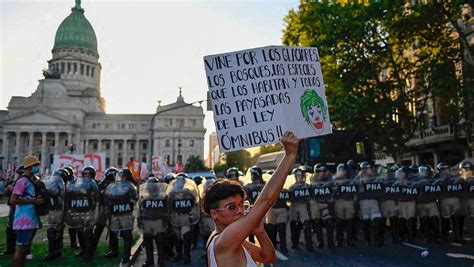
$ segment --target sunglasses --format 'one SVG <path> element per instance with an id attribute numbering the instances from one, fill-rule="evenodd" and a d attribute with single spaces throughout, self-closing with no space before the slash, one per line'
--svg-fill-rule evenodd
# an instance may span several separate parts
<path id="1" fill-rule="evenodd" d="M 242 209 L 244 210 L 244 211 L 249 209 L 250 207 L 251 206 L 249 201 L 247 200 L 244 201 L 239 204 L 234 203 L 230 203 L 228 204 L 223 208 L 215 209 L 213 210 L 220 211 L 230 211 L 235 213 L 236 212 Z"/>

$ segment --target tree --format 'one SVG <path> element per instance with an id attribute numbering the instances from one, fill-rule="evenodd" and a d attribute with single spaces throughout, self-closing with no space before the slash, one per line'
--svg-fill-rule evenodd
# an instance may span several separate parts
<path id="1" fill-rule="evenodd" d="M 460 13 L 456 3 L 450 2 L 443 4 L 444 11 L 453 16 L 448 16 L 439 11 L 439 5 L 430 1 L 426 4 L 407 5 L 404 1 L 370 1 L 364 4 L 348 3 L 341 1 L 303 1 L 297 10 L 290 10 L 286 17 L 283 41 L 285 45 L 313 46 L 318 48 L 323 72 L 332 124 L 335 128 L 362 132 L 377 143 L 382 150 L 396 157 L 406 150 L 406 144 L 414 135 L 416 130 L 427 128 L 427 115 L 423 112 L 433 99 L 450 99 L 446 104 L 454 111 L 459 109 L 458 93 L 461 87 L 460 78 L 456 73 L 456 67 L 461 58 L 458 42 L 452 34 L 456 32 L 449 24 L 452 17 Z M 451 112 L 454 120 L 459 112 Z"/>
<path id="2" fill-rule="evenodd" d="M 205 166 L 203 162 L 200 158 L 199 156 L 191 156 L 187 161 L 186 165 L 184 167 L 185 172 L 203 171 L 207 171 L 208 170 Z"/>
<path id="3" fill-rule="evenodd" d="M 233 167 L 238 167 L 240 171 L 244 171 L 249 167 L 250 163 L 251 156 L 249 152 L 246 150 L 237 150 L 239 151 L 234 151 L 225 153 L 226 157 L 226 165 L 228 168 Z"/>

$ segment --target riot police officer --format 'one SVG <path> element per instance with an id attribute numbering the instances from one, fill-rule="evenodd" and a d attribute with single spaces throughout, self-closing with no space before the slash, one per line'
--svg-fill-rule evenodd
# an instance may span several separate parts
<path id="1" fill-rule="evenodd" d="M 209 238 L 211 234 L 215 229 L 215 225 L 214 221 L 210 215 L 202 211 L 201 212 L 199 223 L 199 231 L 204 241 L 205 244 Z M 200 193 L 201 200 L 202 200 L 206 191 L 215 181 L 214 177 L 210 176 L 205 178 L 204 183 L 201 183 L 198 188 Z M 205 253 L 204 253 L 202 257 L 207 258 Z"/>
<path id="2" fill-rule="evenodd" d="M 318 241 L 317 248 L 324 248 L 323 226 L 325 227 L 327 232 L 327 244 L 328 248 L 335 248 L 334 239 L 334 230 L 335 224 L 333 192 L 333 186 L 332 175 L 324 163 L 319 163 L 314 166 L 314 173 L 311 178 L 311 190 L 310 211 L 311 217 Z"/>
<path id="3" fill-rule="evenodd" d="M 134 225 L 134 221 L 135 217 L 133 212 L 135 204 L 138 198 L 137 190 L 133 182 L 133 177 L 131 171 L 128 169 L 121 169 L 116 176 L 116 182 L 110 184 L 105 190 L 104 199 L 107 206 L 110 212 L 109 227 L 110 231 L 121 235 L 124 241 L 124 251 L 121 263 L 124 264 L 129 264 L 132 245 L 132 232 Z"/>
<path id="4" fill-rule="evenodd" d="M 165 183 L 169 184 L 175 179 L 176 175 L 175 173 L 170 173 L 172 172 L 168 173 L 163 177 Z"/>
<path id="5" fill-rule="evenodd" d="M 191 230 L 192 226 L 199 222 L 200 214 L 199 204 L 200 202 L 200 198 L 198 189 L 195 183 L 190 179 L 188 179 L 187 173 L 178 173 L 175 180 L 171 182 L 167 190 L 169 216 L 169 220 L 173 228 L 173 231 L 177 238 L 176 246 L 177 254 L 176 260 L 183 259 L 183 263 L 189 263 L 191 260 Z"/>
<path id="6" fill-rule="evenodd" d="M 287 203 L 290 198 L 290 194 L 288 190 L 282 189 L 276 202 L 268 212 L 266 215 L 266 222 L 265 227 L 267 233 L 275 248 L 277 247 L 277 234 L 278 234 L 280 246 L 280 250 L 283 252 L 288 252 L 287 245 L 286 235 L 286 231 L 288 219 L 288 207 Z"/>
<path id="7" fill-rule="evenodd" d="M 66 186 L 66 207 L 67 211 L 65 217 L 65 221 L 66 225 L 72 228 L 76 228 L 78 234 L 81 251 L 75 255 L 83 261 L 90 261 L 93 253 L 93 227 L 97 221 L 98 191 L 97 183 L 95 181 L 96 172 L 94 167 L 89 166 L 84 168 L 83 168 L 81 176 L 68 182 Z"/>
<path id="8" fill-rule="evenodd" d="M 305 171 L 299 168 L 294 168 L 292 172 L 295 177 L 295 183 L 289 187 L 290 195 L 290 200 L 291 204 L 290 209 L 290 226 L 292 246 L 293 249 L 297 249 L 298 247 L 300 235 L 303 228 L 304 234 L 306 248 L 309 252 L 313 250 L 311 233 L 311 223 L 309 213 L 309 202 L 311 194 L 311 189 L 309 184 L 305 182 L 306 178 L 306 174 Z"/>
<path id="9" fill-rule="evenodd" d="M 358 172 L 358 166 L 356 161 L 352 159 L 349 159 L 346 164 L 349 170 L 349 174 L 348 174 L 351 179 L 353 179 L 357 176 Z"/>
<path id="10" fill-rule="evenodd" d="M 372 232 L 374 235 L 374 240 L 379 246 L 383 245 L 384 225 L 379 207 L 379 200 L 383 195 L 383 187 L 381 181 L 373 177 L 371 163 L 365 161 L 360 164 L 360 171 L 355 179 L 359 185 L 359 192 L 357 196 L 359 202 L 361 219 L 362 219 L 365 243 L 368 247 L 373 244 L 372 239 Z"/>
<path id="11" fill-rule="evenodd" d="M 453 176 L 451 175 L 449 166 L 444 162 L 440 162 L 437 166 L 438 172 L 437 177 L 442 180 L 443 186 L 443 194 L 441 199 L 442 227 L 442 236 L 447 242 L 447 237 L 450 221 L 451 218 L 455 237 L 455 242 L 463 244 L 464 243 L 463 232 L 464 216 L 461 209 L 461 199 L 464 192 L 465 184 L 463 179 L 457 176 Z"/>
<path id="12" fill-rule="evenodd" d="M 192 249 L 196 249 L 200 230 L 199 231 L 200 224 L 198 223 L 192 226 Z M 195 183 L 199 190 L 200 192 L 200 185 L 201 185 L 203 180 L 205 180 L 205 177 L 200 175 L 196 175 L 192 177 L 192 179 Z M 201 197 L 201 193 L 199 193 L 200 195 Z M 203 241 L 206 242 L 207 240 Z"/>
<path id="13" fill-rule="evenodd" d="M 400 184 L 394 173 L 391 172 L 391 170 L 383 166 L 379 166 L 378 176 L 383 182 L 383 187 L 385 195 L 380 201 L 380 209 L 384 223 L 388 217 L 390 225 L 392 244 L 400 244 L 399 231 L 399 218 L 398 199 L 401 192 Z"/>
<path id="14" fill-rule="evenodd" d="M 346 164 L 340 163 L 337 167 L 336 175 L 334 179 L 335 193 L 334 191 L 336 223 L 336 238 L 338 247 L 343 247 L 344 232 L 346 232 L 346 243 L 351 246 L 353 246 L 354 237 L 352 232 L 355 211 L 354 202 L 355 196 L 358 190 L 358 186 L 354 183 L 350 177 L 349 169 Z"/>
<path id="15" fill-rule="evenodd" d="M 104 197 L 107 186 L 115 181 L 118 171 L 115 167 L 110 167 L 105 171 L 103 179 L 98 183 L 99 195 L 99 217 L 94 229 L 93 238 L 94 252 L 96 249 L 102 233 L 107 224 L 107 221 L 110 215 L 107 205 L 106 205 Z M 115 232 L 109 232 L 109 248 L 108 252 L 103 256 L 107 258 L 118 257 L 118 238 Z"/>
<path id="16" fill-rule="evenodd" d="M 419 184 L 415 176 L 410 178 L 410 168 L 405 166 L 398 169 L 395 174 L 396 178 L 400 181 L 401 193 L 399 196 L 398 204 L 400 221 L 399 222 L 402 240 L 406 236 L 409 242 L 413 242 L 416 234 L 416 201 L 419 195 Z"/>
<path id="17" fill-rule="evenodd" d="M 79 247 L 77 243 L 77 232 L 75 228 L 68 227 L 68 231 L 70 242 L 70 247 L 74 249 L 78 249 Z M 68 174 L 67 181 L 65 180 L 66 187 L 68 181 L 71 181 L 75 179 L 74 173 L 74 169 L 72 167 L 68 166 L 62 168 L 68 172 Z"/>
<path id="18" fill-rule="evenodd" d="M 42 180 L 45 186 L 50 199 L 49 208 L 49 212 L 47 218 L 47 222 L 48 228 L 47 232 L 48 244 L 48 254 L 42 259 L 46 261 L 50 261 L 62 256 L 63 238 L 64 225 L 63 220 L 64 213 L 65 185 L 64 180 L 68 180 L 68 172 L 62 169 L 58 169 L 50 176 L 45 176 Z"/>
<path id="19" fill-rule="evenodd" d="M 244 187 L 245 192 L 246 190 L 247 197 L 251 205 L 253 205 L 257 198 L 260 194 L 265 184 L 262 176 L 263 172 L 261 168 L 257 166 L 252 166 L 249 170 L 251 177 L 251 183 L 247 184 Z M 255 243 L 254 237 L 255 236 L 251 235 L 249 237 L 249 241 L 253 243 Z M 276 231 L 276 229 L 269 229 L 273 227 L 267 227 L 270 231 Z"/>
<path id="20" fill-rule="evenodd" d="M 459 169 L 460 171 L 460 176 L 466 181 L 466 185 L 465 200 L 466 198 L 465 207 L 465 215 L 468 216 L 474 217 L 474 181 L 473 168 L 473 164 L 467 161 L 460 163 Z"/>
<path id="21" fill-rule="evenodd" d="M 239 179 L 240 175 L 240 172 L 238 168 L 236 167 L 230 167 L 226 172 L 226 178 L 239 182 L 243 187 L 243 182 Z"/>
<path id="22" fill-rule="evenodd" d="M 158 266 L 163 267 L 165 264 L 165 250 L 164 245 L 166 241 L 165 238 L 165 234 L 168 227 L 168 218 L 166 190 L 169 185 L 154 177 L 149 177 L 139 188 L 139 206 L 140 212 L 138 222 L 139 220 L 139 226 L 143 232 L 143 242 L 145 246 L 146 257 L 146 261 L 142 266 L 154 266 L 154 243 L 156 243 L 158 254 Z"/>
<path id="23" fill-rule="evenodd" d="M 439 242 L 440 215 L 439 213 L 437 201 L 438 197 L 442 194 L 442 186 L 439 180 L 433 178 L 432 171 L 430 167 L 426 165 L 421 165 L 418 169 L 418 174 L 421 190 L 421 195 L 417 201 L 417 209 L 418 215 L 420 219 L 421 228 L 425 236 L 429 242 Z"/>

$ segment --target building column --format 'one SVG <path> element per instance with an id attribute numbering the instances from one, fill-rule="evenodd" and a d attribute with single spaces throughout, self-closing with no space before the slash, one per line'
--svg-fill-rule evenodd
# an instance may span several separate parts
<path id="1" fill-rule="evenodd" d="M 115 157 L 115 144 L 113 139 L 111 139 L 110 142 L 110 167 L 114 167 L 116 166 Z"/>
<path id="2" fill-rule="evenodd" d="M 17 160 L 17 163 L 20 159 L 20 148 L 21 136 L 21 132 L 15 132 L 16 136 L 15 151 L 15 156 Z"/>
<path id="3" fill-rule="evenodd" d="M 128 158 L 127 151 L 128 153 L 127 148 L 127 141 L 125 138 L 123 141 L 123 165 L 126 166 L 127 166 L 129 160 Z"/>
<path id="4" fill-rule="evenodd" d="M 60 153 L 59 148 L 60 146 L 59 141 L 59 137 L 60 133 L 58 132 L 54 132 L 55 136 L 55 140 L 54 153 L 55 155 L 59 155 Z"/>
<path id="5" fill-rule="evenodd" d="M 34 138 L 34 132 L 29 132 L 29 140 L 28 155 L 33 155 Z"/>
<path id="6" fill-rule="evenodd" d="M 84 142 L 84 150 L 83 154 L 88 154 L 89 150 L 88 148 L 89 146 L 89 139 L 85 139 Z"/>
<path id="7" fill-rule="evenodd" d="M 102 139 L 99 139 L 98 142 L 98 153 L 102 152 Z"/>
<path id="8" fill-rule="evenodd" d="M 438 155 L 436 151 L 431 152 L 433 153 L 433 165 L 435 169 L 436 167 L 439 162 L 439 160 Z"/>
<path id="9" fill-rule="evenodd" d="M 67 139 L 68 137 L 67 142 L 68 146 L 72 144 L 72 133 L 68 132 L 67 135 Z"/>
<path id="10" fill-rule="evenodd" d="M 78 130 L 75 134 L 75 140 L 78 155 L 79 154 L 83 154 L 84 151 L 82 150 L 84 149 L 83 146 L 83 141 L 81 140 L 81 136 L 79 131 Z"/>
<path id="11" fill-rule="evenodd" d="M 3 145 L 2 149 L 3 163 L 3 168 L 5 169 L 7 168 L 8 158 L 9 139 L 9 133 L 7 132 L 6 131 L 3 135 Z"/>
<path id="12" fill-rule="evenodd" d="M 141 163 L 140 155 L 139 151 L 140 151 L 139 143 L 140 143 L 138 139 L 136 139 L 135 142 L 135 159 L 140 161 Z"/>
<path id="13" fill-rule="evenodd" d="M 46 156 L 47 158 L 46 152 L 46 148 L 47 132 L 42 132 L 42 136 L 41 153 L 41 164 L 43 168 L 46 167 Z"/>

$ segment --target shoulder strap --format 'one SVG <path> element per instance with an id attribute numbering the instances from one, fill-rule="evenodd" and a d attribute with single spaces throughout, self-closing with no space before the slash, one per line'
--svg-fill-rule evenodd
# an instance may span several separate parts
<path id="1" fill-rule="evenodd" d="M 205 248 L 206 260 L 206 266 L 209 267 L 209 258 L 208 249 L 210 245 L 210 244 L 215 237 L 220 234 L 221 233 L 219 233 L 214 230 L 211 234 L 207 241 Z"/>

